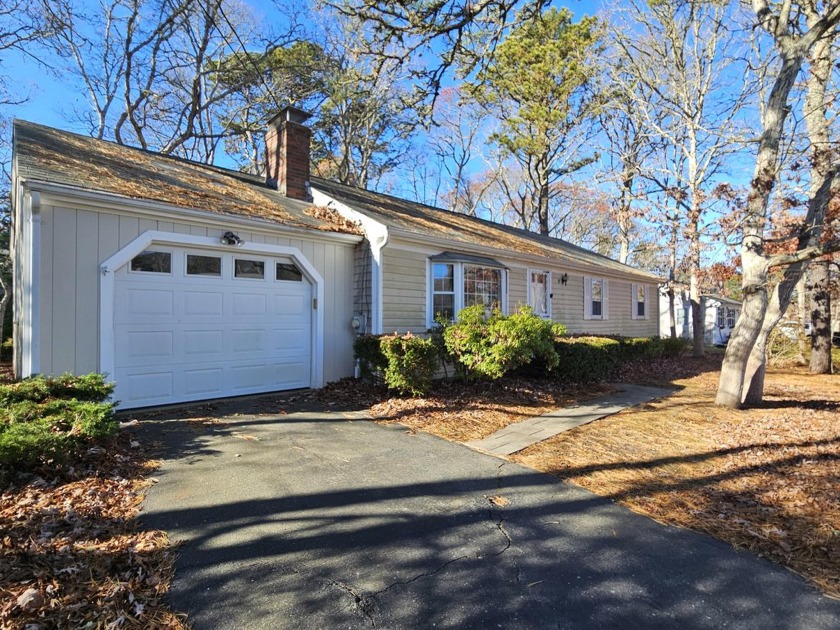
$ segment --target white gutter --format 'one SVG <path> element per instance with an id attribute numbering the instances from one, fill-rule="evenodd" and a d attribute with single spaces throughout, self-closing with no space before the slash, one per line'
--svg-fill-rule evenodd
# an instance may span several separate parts
<path id="1" fill-rule="evenodd" d="M 219 230 L 220 224 L 240 226 L 264 234 L 276 234 L 278 229 L 305 237 L 310 240 L 336 242 L 357 243 L 363 240 L 361 236 L 335 232 L 330 232 L 311 228 L 292 226 L 266 219 L 254 218 L 194 209 L 189 209 L 161 202 L 133 198 L 106 192 L 83 189 L 73 186 L 35 180 L 27 180 L 23 183 L 29 190 L 43 192 L 45 200 L 72 201 L 83 200 L 95 206 L 119 204 L 124 208 L 129 208 L 136 214 L 160 220 L 163 213 L 166 221 L 181 218 Z M 96 210 L 102 212 L 103 208 L 97 207 Z"/>
<path id="2" fill-rule="evenodd" d="M 389 228 L 382 223 L 350 207 L 312 186 L 311 191 L 314 203 L 334 210 L 349 220 L 360 224 L 370 245 L 372 257 L 371 274 L 371 334 L 383 334 L 383 290 L 382 251 L 389 241 Z"/>

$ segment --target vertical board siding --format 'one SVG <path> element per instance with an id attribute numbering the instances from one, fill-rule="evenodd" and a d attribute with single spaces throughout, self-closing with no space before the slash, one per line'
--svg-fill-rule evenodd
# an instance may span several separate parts
<path id="1" fill-rule="evenodd" d="M 42 257 L 40 288 L 41 371 L 46 374 L 58 374 L 65 371 L 85 373 L 99 370 L 99 268 L 101 264 L 143 232 L 150 230 L 214 236 L 217 231 L 183 222 L 157 221 L 110 213 L 44 205 L 42 209 L 41 249 Z M 354 245 L 306 241 L 278 235 L 259 235 L 236 231 L 247 242 L 297 247 L 325 279 L 324 312 L 324 380 L 329 382 L 351 375 L 353 368 L 351 319 L 353 314 L 352 289 L 354 285 Z"/>
<path id="2" fill-rule="evenodd" d="M 78 297 L 76 293 L 77 283 L 77 255 L 80 249 L 92 248 L 96 238 L 94 233 L 86 237 L 85 241 L 77 247 L 76 238 L 77 214 L 75 210 L 55 207 L 52 218 L 53 232 L 52 247 L 55 254 L 51 262 L 53 287 L 51 304 L 52 318 L 52 333 L 54 340 L 51 349 L 52 359 L 50 368 L 53 373 L 74 372 L 76 369 L 76 306 Z M 48 307 L 42 303 L 42 308 Z"/>
<path id="3" fill-rule="evenodd" d="M 92 371 L 86 366 L 97 365 L 99 354 L 99 341 L 98 328 L 99 316 L 98 299 L 94 300 L 94 304 L 90 304 L 86 297 L 91 295 L 98 296 L 99 288 L 99 220 L 98 213 L 87 211 L 77 211 L 76 232 L 76 243 L 85 245 L 76 248 L 76 295 L 75 314 L 76 318 L 75 337 L 75 364 L 70 371 L 81 373 Z"/>
<path id="4" fill-rule="evenodd" d="M 427 329 L 426 295 L 427 273 L 427 256 L 421 253 L 397 249 L 393 247 L 387 247 L 382 250 L 383 333 L 402 332 L 424 333 Z"/>

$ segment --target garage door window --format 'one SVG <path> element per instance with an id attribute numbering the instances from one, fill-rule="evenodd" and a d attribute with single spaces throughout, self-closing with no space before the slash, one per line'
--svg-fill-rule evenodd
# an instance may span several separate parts
<path id="1" fill-rule="evenodd" d="M 283 281 L 292 281 L 301 282 L 303 279 L 303 274 L 294 263 L 276 263 L 276 280 Z"/>
<path id="2" fill-rule="evenodd" d="M 136 272 L 159 273 L 171 273 L 171 254 L 167 252 L 158 252 L 147 250 L 134 257 L 131 262 L 130 266 L 130 270 Z"/>
<path id="3" fill-rule="evenodd" d="M 187 275 L 213 276 L 220 277 L 221 273 L 222 262 L 220 257 L 193 255 L 187 255 Z"/>
<path id="4" fill-rule="evenodd" d="M 234 274 L 236 278 L 260 279 L 264 279 L 264 270 L 265 264 L 263 261 L 259 261 L 243 259 L 235 259 Z"/>

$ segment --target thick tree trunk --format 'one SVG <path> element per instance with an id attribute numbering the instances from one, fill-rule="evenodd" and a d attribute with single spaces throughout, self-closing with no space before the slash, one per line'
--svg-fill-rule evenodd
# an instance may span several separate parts
<path id="1" fill-rule="evenodd" d="M 797 285 L 796 291 L 797 295 L 797 320 L 799 324 L 799 329 L 797 333 L 797 339 L 799 354 L 797 361 L 800 365 L 807 365 L 806 355 L 808 354 L 807 339 L 804 333 L 806 322 L 810 322 L 810 317 L 807 311 L 807 296 L 811 293 L 807 289 L 806 279 L 807 275 L 803 275 Z"/>
<path id="2" fill-rule="evenodd" d="M 746 373 L 751 354 L 761 331 L 767 306 L 768 265 L 764 252 L 764 234 L 769 196 L 776 183 L 781 138 L 786 118 L 789 112 L 788 103 L 789 96 L 803 61 L 803 51 L 780 44 L 782 64 L 770 93 L 763 119 L 763 131 L 756 158 L 756 165 L 748 196 L 741 248 L 744 298 L 741 315 L 730 337 L 723 362 L 716 404 L 732 408 L 741 408 L 743 399 Z M 761 368 L 753 370 L 753 380 L 761 372 Z M 765 362 L 763 356 L 760 365 Z"/>
<path id="3" fill-rule="evenodd" d="M 811 340 L 812 344 L 809 369 L 812 374 L 827 374 L 832 372 L 831 341 L 831 302 L 829 276 L 829 263 L 825 261 L 811 263 L 809 270 L 809 283 L 812 287 L 811 300 Z"/>
<path id="4" fill-rule="evenodd" d="M 677 335 L 675 311 L 675 292 L 672 284 L 669 284 L 667 291 L 669 314 L 670 336 L 671 339 L 676 339 Z"/>

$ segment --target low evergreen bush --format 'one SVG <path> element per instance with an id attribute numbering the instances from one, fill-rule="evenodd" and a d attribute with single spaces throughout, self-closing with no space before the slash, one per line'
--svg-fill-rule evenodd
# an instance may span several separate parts
<path id="1" fill-rule="evenodd" d="M 510 371 L 518 369 L 537 361 L 547 372 L 552 370 L 558 365 L 558 357 L 554 345 L 555 334 L 565 332 L 565 327 L 555 325 L 534 314 L 530 307 L 524 307 L 518 312 L 507 317 L 497 310 L 488 318 L 482 305 L 475 305 L 461 310 L 456 321 L 447 326 L 443 333 L 445 346 L 455 365 L 459 375 L 469 380 L 494 380 L 500 378 Z"/>
<path id="2" fill-rule="evenodd" d="M 105 402 L 113 390 L 113 384 L 109 383 L 99 374 L 76 376 L 67 374 L 57 377 L 33 377 L 9 384 L 0 385 L 0 473 L 31 467 L 50 459 L 59 459 L 84 441 L 102 439 L 114 434 L 118 426 L 114 416 L 114 404 Z"/>
<path id="3" fill-rule="evenodd" d="M 427 393 L 437 370 L 439 359 L 438 351 L 433 341 L 409 333 L 402 335 L 392 335 L 380 337 L 380 349 L 387 362 L 384 372 L 384 380 L 388 387 L 401 393 L 416 396 L 421 396 Z"/>

